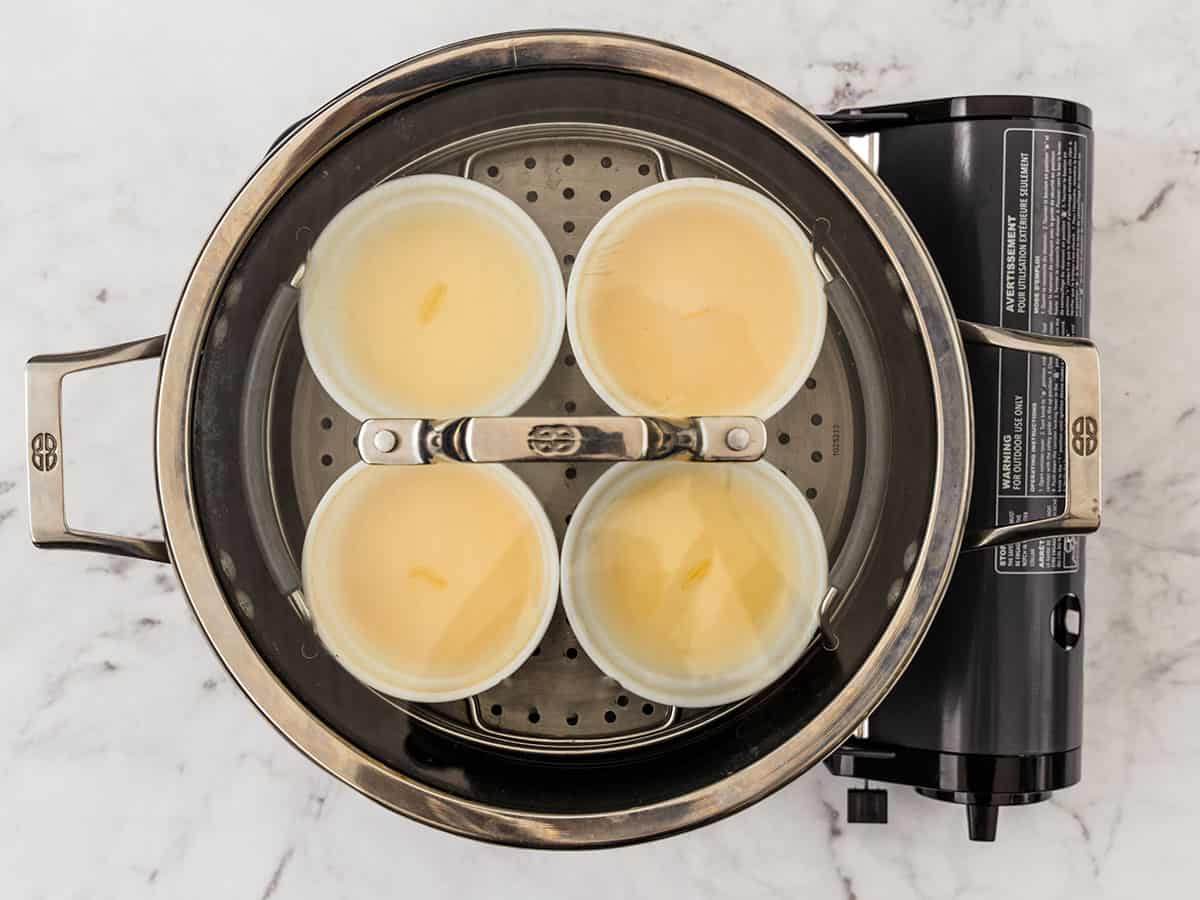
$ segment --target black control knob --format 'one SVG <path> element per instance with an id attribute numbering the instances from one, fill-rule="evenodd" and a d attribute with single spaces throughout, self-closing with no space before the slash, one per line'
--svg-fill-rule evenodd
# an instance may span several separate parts
<path id="1" fill-rule="evenodd" d="M 847 822 L 853 824 L 888 824 L 888 797 L 886 789 L 864 787 L 847 789 Z"/>

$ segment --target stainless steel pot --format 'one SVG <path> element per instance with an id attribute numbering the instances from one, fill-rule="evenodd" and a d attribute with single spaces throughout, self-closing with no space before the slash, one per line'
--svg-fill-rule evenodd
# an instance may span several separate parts
<path id="1" fill-rule="evenodd" d="M 31 526 L 38 546 L 88 549 L 173 563 L 202 628 L 241 688 L 288 739 L 327 770 L 377 801 L 427 824 L 486 840 L 531 846 L 576 847 L 631 842 L 690 828 L 749 805 L 820 761 L 858 727 L 903 672 L 931 621 L 960 550 L 1038 536 L 1094 530 L 1099 521 L 1099 453 L 1067 451 L 1068 499 L 1059 517 L 964 535 L 973 459 L 970 393 L 962 340 L 1058 355 L 1067 363 L 1067 422 L 1099 422 L 1097 357 L 1087 341 L 1047 338 L 955 321 L 938 273 L 904 213 L 865 163 L 819 120 L 774 90 L 715 61 L 647 40 L 599 33 L 543 32 L 489 37 L 437 50 L 373 76 L 285 133 L 227 210 L 199 255 L 167 335 L 85 353 L 33 358 L 27 370 Z M 504 684 L 467 702 L 422 706 L 381 696 L 355 681 L 323 653 L 308 624 L 296 566 L 305 524 L 325 488 L 358 456 L 360 427 L 368 457 L 381 425 L 356 423 L 323 393 L 304 360 L 295 322 L 295 283 L 310 243 L 341 205 L 380 180 L 414 172 L 448 172 L 484 181 L 522 202 L 547 233 L 568 270 L 587 231 L 609 205 L 654 180 L 684 175 L 721 177 L 752 185 L 779 201 L 813 237 L 831 305 L 825 348 L 807 387 L 766 425 L 766 456 L 807 492 L 829 539 L 832 589 L 823 610 L 823 634 L 787 676 L 755 698 L 715 710 L 660 708 L 605 678 L 582 654 L 560 612 L 536 656 Z M 160 355 L 156 463 L 164 542 L 72 530 L 64 515 L 60 381 L 67 373 Z M 513 466 L 544 502 L 560 538 L 572 508 L 605 464 L 534 453 L 542 460 Z M 561 425 L 564 415 L 604 416 L 608 411 L 586 385 L 564 343 L 559 364 L 522 413 L 524 429 Z"/>

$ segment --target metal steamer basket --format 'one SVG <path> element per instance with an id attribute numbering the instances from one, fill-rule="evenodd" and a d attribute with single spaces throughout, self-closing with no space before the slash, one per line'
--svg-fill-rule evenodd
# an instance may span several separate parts
<path id="1" fill-rule="evenodd" d="M 97 550 L 173 563 L 204 631 L 234 678 L 276 727 L 315 762 L 368 796 L 416 820 L 476 838 L 526 846 L 577 847 L 627 843 L 693 827 L 745 807 L 824 759 L 854 732 L 904 671 L 934 615 L 960 550 L 1041 535 L 1093 530 L 1099 522 L 1099 454 L 1068 455 L 1069 495 L 1059 518 L 965 533 L 975 443 L 963 339 L 1059 356 L 1067 362 L 1068 422 L 1098 413 L 1097 363 L 1090 344 L 956 322 L 934 264 L 902 210 L 853 149 L 819 120 L 777 92 L 717 62 L 659 43 L 609 34 L 550 32 L 496 36 L 437 50 L 369 78 L 286 132 L 232 203 L 201 252 L 166 336 L 81 354 L 36 357 L 28 367 L 31 520 L 36 544 Z M 351 199 L 384 179 L 429 172 L 461 175 L 492 186 L 522 205 L 547 234 L 568 275 L 579 245 L 608 207 L 655 180 L 700 175 L 748 184 L 781 203 L 812 236 L 831 311 L 824 349 L 808 383 L 765 427 L 765 457 L 807 493 L 825 532 L 832 568 L 820 634 L 789 674 L 750 700 L 715 709 L 665 708 L 625 690 L 586 659 L 560 609 L 536 654 L 512 678 L 468 701 L 421 706 L 385 697 L 356 681 L 323 651 L 308 622 L 297 568 L 305 527 L 325 489 L 350 464 L 391 449 L 390 431 L 408 449 L 424 423 L 358 423 L 326 396 L 305 361 L 294 310 L 306 252 L 327 222 Z M 75 531 L 64 518 L 60 381 L 70 372 L 160 355 L 156 472 L 166 537 L 163 542 Z M 725 432 L 697 433 L 695 423 L 619 422 L 588 387 L 565 340 L 550 377 L 502 434 L 587 426 L 624 435 L 616 453 L 569 440 L 504 455 L 542 501 L 560 541 L 573 509 L 613 456 L 685 451 L 702 456 Z M 440 424 L 416 442 L 423 452 L 479 456 L 462 423 Z"/>

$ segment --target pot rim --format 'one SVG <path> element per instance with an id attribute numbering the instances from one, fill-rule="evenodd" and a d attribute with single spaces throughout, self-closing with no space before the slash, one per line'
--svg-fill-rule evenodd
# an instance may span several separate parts
<path id="1" fill-rule="evenodd" d="M 696 53 L 647 39 L 601 32 L 535 31 L 482 37 L 437 49 L 382 71 L 332 100 L 295 129 L 270 153 L 228 207 L 202 249 L 185 286 L 167 336 L 158 389 L 156 423 L 156 474 L 166 542 L 186 595 L 211 645 L 242 690 L 289 741 L 331 774 L 380 803 L 424 824 L 483 840 L 530 847 L 593 847 L 629 843 L 693 828 L 744 808 L 792 780 L 836 749 L 887 694 L 916 651 L 945 593 L 962 540 L 970 493 L 974 443 L 969 385 L 962 342 L 946 292 L 928 251 L 890 192 L 829 127 L 784 95 L 736 69 Z M 229 269 L 263 218 L 299 174 L 315 163 L 331 146 L 383 113 L 432 91 L 485 76 L 548 68 L 604 70 L 643 76 L 682 87 L 737 110 L 783 140 L 835 182 L 879 240 L 919 314 L 915 317 L 929 361 L 937 424 L 935 469 L 929 521 L 910 579 L 889 624 L 861 668 L 823 711 L 776 749 L 720 781 L 671 799 L 616 812 L 564 815 L 526 812 L 486 805 L 430 787 L 390 769 L 331 730 L 284 686 L 245 636 L 225 596 L 200 528 L 191 465 L 191 427 L 194 384 L 207 327 Z"/>

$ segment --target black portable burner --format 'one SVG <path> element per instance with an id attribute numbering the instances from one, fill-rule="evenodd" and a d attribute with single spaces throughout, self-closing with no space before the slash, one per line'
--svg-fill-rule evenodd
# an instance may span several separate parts
<path id="1" fill-rule="evenodd" d="M 913 786 L 924 796 L 966 805 L 971 840 L 994 840 L 1000 806 L 1037 803 L 1080 780 L 1082 734 L 1084 550 L 1082 537 L 1051 537 L 963 554 L 926 640 L 899 682 L 861 731 L 825 762 L 835 774 Z M 1090 109 L 1075 102 L 1033 96 L 971 96 L 844 110 L 823 118 L 859 145 L 912 220 L 938 265 L 956 312 L 963 319 L 1051 335 L 1088 336 L 1093 153 Z M 1056 514 L 1064 496 L 1061 365 L 1053 357 L 967 345 L 977 438 L 971 524 L 980 528 Z M 849 791 L 850 822 L 887 821 L 886 791 L 866 787 Z M 1095 439 L 1083 422 L 1070 438 L 1085 450 Z"/>

